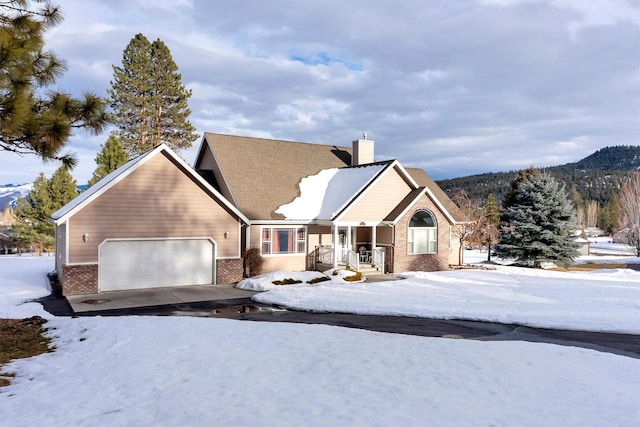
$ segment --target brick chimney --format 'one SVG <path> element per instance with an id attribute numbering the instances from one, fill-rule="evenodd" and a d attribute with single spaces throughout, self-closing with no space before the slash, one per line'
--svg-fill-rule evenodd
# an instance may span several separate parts
<path id="1" fill-rule="evenodd" d="M 363 133 L 363 138 L 352 142 L 353 145 L 351 166 L 357 166 L 375 162 L 374 161 L 374 141 L 370 140 L 367 140 L 367 136 L 366 133 Z"/>

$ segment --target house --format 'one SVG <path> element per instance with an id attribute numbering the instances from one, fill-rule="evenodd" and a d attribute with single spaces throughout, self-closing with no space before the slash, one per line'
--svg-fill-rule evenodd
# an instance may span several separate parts
<path id="1" fill-rule="evenodd" d="M 169 148 L 162 145 L 130 161 L 94 185 L 52 216 L 56 229 L 56 270 L 64 295 L 83 294 L 125 289 L 235 282 L 244 278 L 243 255 L 248 248 L 257 248 L 264 260 L 263 271 L 316 269 L 344 265 L 359 269 L 367 265 L 382 272 L 443 270 L 458 262 L 460 244 L 455 228 L 463 218 L 455 205 L 423 170 L 403 167 L 397 160 L 374 161 L 374 141 L 360 139 L 345 147 L 210 133 L 204 133 L 193 169 Z"/>
<path id="2" fill-rule="evenodd" d="M 353 140 L 351 147 L 344 147 L 210 133 L 205 132 L 194 167 L 203 177 L 251 221 L 244 244 L 246 248 L 258 248 L 264 259 L 264 271 L 314 269 L 320 266 L 346 264 L 359 269 L 361 262 L 373 264 L 381 271 L 392 272 L 415 270 L 433 271 L 447 269 L 450 264 L 458 264 L 460 242 L 454 228 L 463 218 L 455 205 L 422 169 L 405 168 L 396 160 L 376 162 L 374 158 L 374 142 L 366 139 Z M 361 257 L 360 250 L 364 246 L 367 257 Z"/>
<path id="3" fill-rule="evenodd" d="M 64 295 L 88 294 L 114 290 L 231 282 L 242 276 L 241 235 L 250 222 L 243 214 L 169 148 L 163 144 L 130 161 L 98 182 L 52 215 L 56 237 L 56 271 Z"/>

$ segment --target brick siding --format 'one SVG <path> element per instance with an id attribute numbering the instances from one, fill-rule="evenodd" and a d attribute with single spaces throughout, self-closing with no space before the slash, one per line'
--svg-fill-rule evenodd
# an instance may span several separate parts
<path id="1" fill-rule="evenodd" d="M 72 265 L 64 265 L 63 270 L 62 293 L 66 296 L 98 293 L 98 263 L 94 264 Z"/>
<path id="2" fill-rule="evenodd" d="M 449 233 L 450 225 L 448 221 L 432 203 L 425 197 L 413 206 L 396 225 L 395 230 L 395 246 L 393 254 L 393 268 L 392 272 L 415 271 L 436 271 L 447 270 L 449 267 Z M 407 245 L 408 224 L 415 211 L 422 208 L 429 210 L 435 216 L 438 227 L 438 246 L 436 254 L 408 254 Z"/>
<path id="3" fill-rule="evenodd" d="M 216 262 L 216 283 L 218 284 L 233 283 L 238 282 L 243 279 L 243 260 L 240 258 L 236 259 L 218 259 Z"/>

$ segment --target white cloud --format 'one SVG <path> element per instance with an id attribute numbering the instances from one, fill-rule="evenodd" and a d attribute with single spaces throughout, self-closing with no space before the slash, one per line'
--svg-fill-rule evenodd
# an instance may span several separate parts
<path id="1" fill-rule="evenodd" d="M 495 170 L 508 170 L 530 163 L 541 164 L 556 158 L 575 161 L 606 145 L 639 145 L 640 126 L 635 113 L 640 110 L 640 59 L 638 55 L 638 4 L 627 1 L 496 0 L 460 3 L 442 0 L 431 1 L 427 7 L 421 0 L 394 2 L 372 0 L 364 7 L 355 3 L 335 0 L 313 3 L 284 0 L 276 5 L 256 1 L 236 2 L 181 2 L 168 13 L 165 7 L 174 2 L 70 0 L 61 5 L 67 20 L 47 34 L 47 45 L 69 64 L 70 69 L 54 86 L 78 95 L 87 89 L 104 95 L 111 79 L 111 64 L 120 65 L 124 47 L 136 33 L 163 40 L 169 47 L 185 84 L 193 90 L 190 119 L 200 132 L 214 131 L 343 145 L 358 137 L 365 128 L 376 142 L 376 155 L 427 166 L 435 179 Z M 3 166 L 17 174 L 22 172 L 10 162 L 3 161 Z"/>

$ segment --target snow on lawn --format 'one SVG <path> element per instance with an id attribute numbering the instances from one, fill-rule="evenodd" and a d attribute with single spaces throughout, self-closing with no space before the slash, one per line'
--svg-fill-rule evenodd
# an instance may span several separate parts
<path id="1" fill-rule="evenodd" d="M 329 326 L 179 317 L 102 317 L 50 318 L 48 325 L 56 351 L 5 365 L 2 370 L 16 373 L 10 386 L 0 389 L 0 425 L 16 427 L 40 425 L 52 426 L 141 425 L 169 426 L 252 425 L 293 426 L 402 425 L 412 426 L 543 425 L 582 426 L 636 426 L 640 415 L 640 360 L 586 349 L 516 341 L 488 342 L 397 335 Z M 35 304 L 21 304 L 20 297 L 33 298 L 48 293 L 43 275 L 53 267 L 53 258 L 24 260 L 16 257 L 0 257 L 0 305 L 4 317 L 20 317 L 43 313 Z M 339 294 L 343 285 L 332 285 Z"/>
<path id="2" fill-rule="evenodd" d="M 274 289 L 278 287 L 274 282 L 287 280 L 291 279 L 300 281 L 304 284 L 313 283 L 314 280 L 327 279 L 323 282 L 336 284 L 353 283 L 355 282 L 348 282 L 344 279 L 357 273 L 344 269 L 332 269 L 324 272 L 312 271 L 297 272 L 283 271 L 277 271 L 245 279 L 240 282 L 236 285 L 237 288 L 255 291 L 264 291 Z M 357 281 L 362 283 L 363 279 Z"/>
<path id="3" fill-rule="evenodd" d="M 354 284 L 339 284 L 324 282 L 313 285 L 293 285 L 276 287 L 268 292 L 253 295 L 255 301 L 300 310 L 382 315 L 411 316 L 432 318 L 477 320 L 553 328 L 600 331 L 640 333 L 640 273 L 629 269 L 600 270 L 592 272 L 561 272 L 536 269 L 496 266 L 496 270 L 460 270 L 428 273 L 424 272 L 404 273 L 405 280 Z"/>
<path id="4" fill-rule="evenodd" d="M 42 305 L 38 303 L 25 303 L 26 300 L 37 299 L 48 295 L 52 292 L 46 275 L 55 269 L 54 265 L 55 259 L 51 257 L 42 257 L 26 254 L 21 256 L 0 256 L 0 318 L 23 318 L 38 314 L 42 317 L 50 317 L 47 312 L 43 310 Z"/>

